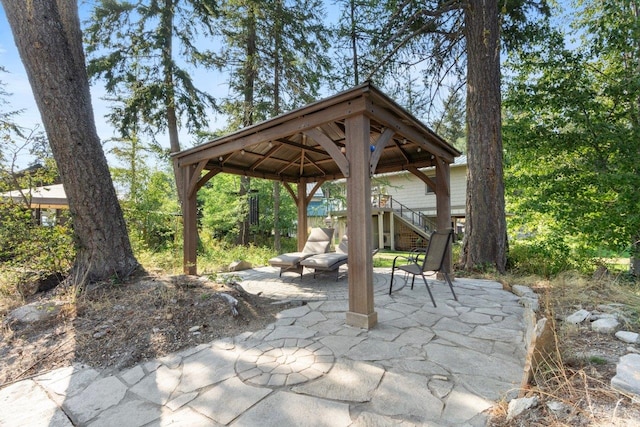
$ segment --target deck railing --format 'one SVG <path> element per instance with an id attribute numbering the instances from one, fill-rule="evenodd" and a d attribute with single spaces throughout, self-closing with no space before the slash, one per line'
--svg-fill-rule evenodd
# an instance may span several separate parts
<path id="1" fill-rule="evenodd" d="M 428 233 L 436 229 L 436 224 L 434 220 L 421 213 L 410 208 L 396 200 L 395 201 L 391 195 L 374 195 L 372 198 L 372 207 L 388 208 L 392 209 L 397 214 L 408 222 L 412 224 L 416 227 Z"/>

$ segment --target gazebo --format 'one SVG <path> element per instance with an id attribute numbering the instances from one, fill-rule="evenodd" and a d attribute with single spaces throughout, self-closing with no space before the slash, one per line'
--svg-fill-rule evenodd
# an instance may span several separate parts
<path id="1" fill-rule="evenodd" d="M 370 83 L 370 81 L 351 89 L 195 147 L 175 154 L 174 161 L 180 172 L 183 181 L 184 249 L 184 270 L 186 274 L 197 274 L 196 248 L 197 244 L 196 195 L 198 190 L 217 173 L 228 173 L 280 181 L 293 198 L 298 208 L 297 238 L 300 249 L 307 237 L 307 206 L 313 194 L 327 180 L 346 179 L 349 251 L 349 307 L 345 317 L 348 325 L 369 329 L 377 323 L 377 314 L 374 309 L 371 213 L 371 178 L 374 174 L 406 170 L 418 177 L 435 191 L 437 203 L 437 228 L 442 229 L 451 228 L 450 183 L 450 165 L 460 153 L 431 130 Z M 422 173 L 420 168 L 435 167 L 436 173 L 435 180 Z M 307 183 L 315 183 L 311 194 L 307 194 Z"/>

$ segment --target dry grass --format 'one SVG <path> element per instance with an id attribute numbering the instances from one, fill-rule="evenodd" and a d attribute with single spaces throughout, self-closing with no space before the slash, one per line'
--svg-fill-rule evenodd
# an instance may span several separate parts
<path id="1" fill-rule="evenodd" d="M 610 384 L 619 357 L 627 353 L 627 345 L 610 335 L 600 334 L 591 331 L 588 325 L 573 325 L 564 323 L 562 319 L 579 309 L 595 311 L 607 305 L 616 312 L 625 330 L 640 332 L 640 287 L 637 283 L 623 282 L 620 276 L 605 275 L 595 278 L 590 278 L 574 273 L 568 272 L 550 280 L 532 276 L 526 277 L 507 276 L 500 278 L 507 289 L 516 284 L 529 286 L 539 294 L 541 305 L 540 314 L 552 322 L 551 344 L 537 354 L 539 359 L 528 389 L 522 391 L 525 396 L 539 396 L 540 405 L 511 420 L 507 420 L 507 402 L 502 402 L 492 413 L 491 426 L 637 426 L 640 419 L 640 401 L 632 396 L 613 389 Z M 561 409 L 551 410 L 550 403 Z"/>

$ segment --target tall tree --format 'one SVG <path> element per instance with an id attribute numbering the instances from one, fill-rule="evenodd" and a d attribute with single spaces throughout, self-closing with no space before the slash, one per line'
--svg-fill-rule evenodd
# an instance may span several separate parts
<path id="1" fill-rule="evenodd" d="M 400 81 L 404 79 L 389 79 L 389 72 L 411 70 L 411 74 L 423 75 L 425 99 L 411 102 L 400 101 L 412 106 L 414 114 L 428 118 L 437 112 L 435 108 L 442 98 L 442 90 L 461 81 L 467 85 L 466 115 L 468 168 L 467 226 L 460 263 L 466 269 L 492 267 L 501 272 L 505 272 L 507 243 L 502 167 L 500 71 L 501 22 L 506 31 L 502 39 L 507 48 L 519 46 L 535 31 L 535 21 L 529 21 L 531 15 L 540 12 L 542 17 L 549 11 L 545 0 L 508 0 L 498 5 L 498 0 L 460 0 L 450 1 L 430 0 L 424 1 L 410 0 L 399 2 L 390 0 L 384 2 L 388 11 L 385 24 L 381 25 L 370 46 L 368 56 L 376 59 L 369 70 L 370 78 Z"/>
<path id="2" fill-rule="evenodd" d="M 314 100 L 318 93 L 323 75 L 328 69 L 326 29 L 319 18 L 323 10 L 319 0 L 261 2 L 254 0 L 230 0 L 223 5 L 223 18 L 227 24 L 223 34 L 226 42 L 219 61 L 229 74 L 230 97 L 223 102 L 223 108 L 231 117 L 230 129 L 252 124 Z M 279 202 L 279 184 L 274 184 L 274 200 Z M 248 240 L 248 233 L 241 231 L 240 242 Z M 278 233 L 282 226 L 279 220 L 274 225 Z M 241 188 L 241 193 L 248 190 L 246 181 Z M 246 206 L 245 200 L 241 199 L 242 206 Z M 278 209 L 273 213 L 278 216 Z"/>
<path id="3" fill-rule="evenodd" d="M 77 254 L 70 281 L 78 283 L 116 277 L 121 279 L 126 277 L 134 271 L 138 264 L 131 250 L 124 219 L 116 195 L 102 147 L 96 131 L 85 63 L 77 4 L 64 0 L 36 0 L 29 2 L 18 0 L 1 0 L 10 24 L 19 53 L 24 64 L 67 195 L 77 243 Z"/>
<path id="4" fill-rule="evenodd" d="M 467 194 L 465 228 L 465 235 L 461 256 L 461 263 L 467 270 L 488 265 L 504 274 L 506 268 L 507 244 L 502 155 L 500 68 L 500 32 L 498 0 L 471 0 L 465 9 L 465 35 L 467 47 L 467 171 Z"/>
<path id="5" fill-rule="evenodd" d="M 566 45 L 566 35 L 558 29 L 548 29 L 536 44 L 513 55 L 507 64 L 513 77 L 508 81 L 505 103 L 505 144 L 509 174 L 507 195 L 519 226 L 526 226 L 540 236 L 542 223 L 550 232 L 552 241 L 590 249 L 629 250 L 635 264 L 634 273 L 640 271 L 638 263 L 640 234 L 640 172 L 637 159 L 640 154 L 640 83 L 637 78 L 640 67 L 640 48 L 638 43 L 640 31 L 640 2 L 633 0 L 584 1 L 571 27 L 575 34 L 584 34 L 570 46 Z"/>
<path id="6" fill-rule="evenodd" d="M 196 87 L 187 69 L 179 64 L 184 63 L 203 68 L 212 68 L 214 55 L 210 52 L 199 47 L 197 42 L 204 37 L 213 37 L 217 2 L 213 0 L 143 0 L 136 2 L 121 0 L 99 0 L 94 8 L 86 31 L 89 75 L 93 78 L 104 78 L 107 93 L 121 103 L 122 107 L 115 108 L 110 116 L 123 138 L 129 138 L 132 133 L 142 132 L 155 138 L 162 132 L 167 131 L 171 153 L 180 152 L 179 129 L 182 122 L 191 131 L 203 130 L 208 124 L 207 115 L 216 102 L 212 96 Z M 178 194 L 182 200 L 181 175 L 175 171 Z"/>

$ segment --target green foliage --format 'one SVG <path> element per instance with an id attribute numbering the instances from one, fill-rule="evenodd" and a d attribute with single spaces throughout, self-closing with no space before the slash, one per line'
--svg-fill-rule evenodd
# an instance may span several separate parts
<path id="1" fill-rule="evenodd" d="M 127 138 L 135 135 L 139 130 L 151 136 L 174 126 L 167 116 L 167 109 L 175 108 L 178 121 L 182 120 L 188 129 L 194 131 L 206 128 L 208 109 L 216 104 L 213 97 L 195 86 L 187 66 L 212 67 L 214 55 L 209 51 L 201 48 L 200 39 L 214 36 L 213 22 L 218 3 L 210 0 L 174 0 L 170 9 L 156 0 L 134 2 L 111 0 L 103 0 L 96 3 L 84 32 L 89 74 L 93 79 L 104 78 L 107 93 L 120 104 L 113 106 L 109 118 L 119 131 L 121 136 Z"/>
<path id="2" fill-rule="evenodd" d="M 234 175 L 220 174 L 210 180 L 198 193 L 200 209 L 201 239 L 209 238 L 220 239 L 233 242 L 237 236 L 238 230 L 238 217 L 244 217 L 248 208 L 248 196 L 240 196 L 240 177 Z M 252 179 L 250 196 L 258 197 L 260 213 L 258 224 L 251 225 L 254 238 L 260 236 L 269 236 L 274 228 L 273 219 L 273 204 L 272 181 Z M 295 205 L 290 197 L 286 196 L 281 198 L 279 229 L 285 234 L 292 226 L 298 214 Z"/>
<path id="3" fill-rule="evenodd" d="M 177 240 L 181 240 L 182 226 L 180 218 L 180 209 L 177 199 L 173 177 L 171 173 L 160 171 L 151 171 L 147 170 L 144 179 L 139 180 L 140 188 L 145 189 L 138 192 L 135 198 L 130 198 L 121 202 L 131 241 L 134 251 L 139 251 L 145 249 L 156 251 L 174 247 Z"/>
<path id="4" fill-rule="evenodd" d="M 68 272 L 73 262 L 75 255 L 72 232 L 69 225 L 60 224 L 52 226 L 41 226 L 34 221 L 31 211 L 18 204 L 0 204 L 0 262 L 1 268 L 17 268 L 28 271 L 35 271 L 45 274 L 57 273 L 64 275 Z"/>
<path id="5" fill-rule="evenodd" d="M 271 246 L 256 246 L 252 244 L 247 246 L 231 244 L 225 241 L 213 239 L 203 239 L 203 249 L 199 255 L 198 264 L 202 274 L 208 274 L 226 271 L 229 264 L 235 261 L 243 260 L 248 262 L 255 266 L 262 266 L 267 265 L 268 260 L 272 257 L 276 255 Z"/>
<path id="6" fill-rule="evenodd" d="M 510 242 L 508 257 L 508 267 L 511 272 L 515 274 L 525 275 L 532 274 L 544 277 L 551 277 L 568 270 L 579 270 L 586 265 L 581 263 L 575 252 L 571 250 L 570 246 L 561 239 L 549 236 L 549 239 L 524 239 Z"/>
<path id="7" fill-rule="evenodd" d="M 548 270 L 556 271 L 563 266 L 566 255 L 555 243 L 570 241 L 592 251 L 600 248 L 620 252 L 627 250 L 638 251 L 630 244 L 639 240 L 640 220 L 640 177 L 637 159 L 640 148 L 640 122 L 637 107 L 640 91 L 637 75 L 640 56 L 629 35 L 640 32 L 640 21 L 636 15 L 632 20 L 627 13 L 628 3 L 605 1 L 585 7 L 575 30 L 589 35 L 579 47 L 565 45 L 565 34 L 550 28 L 541 44 L 521 51 L 508 62 L 512 77 L 508 82 L 504 105 L 506 110 L 503 131 L 505 146 L 505 170 L 508 211 L 515 213 L 510 220 L 513 229 L 528 224 L 530 228 L 553 225 L 554 237 L 537 238 L 537 242 L 552 242 L 536 247 L 535 253 L 548 253 L 555 265 Z M 621 14 L 627 18 L 618 20 L 612 18 Z"/>

